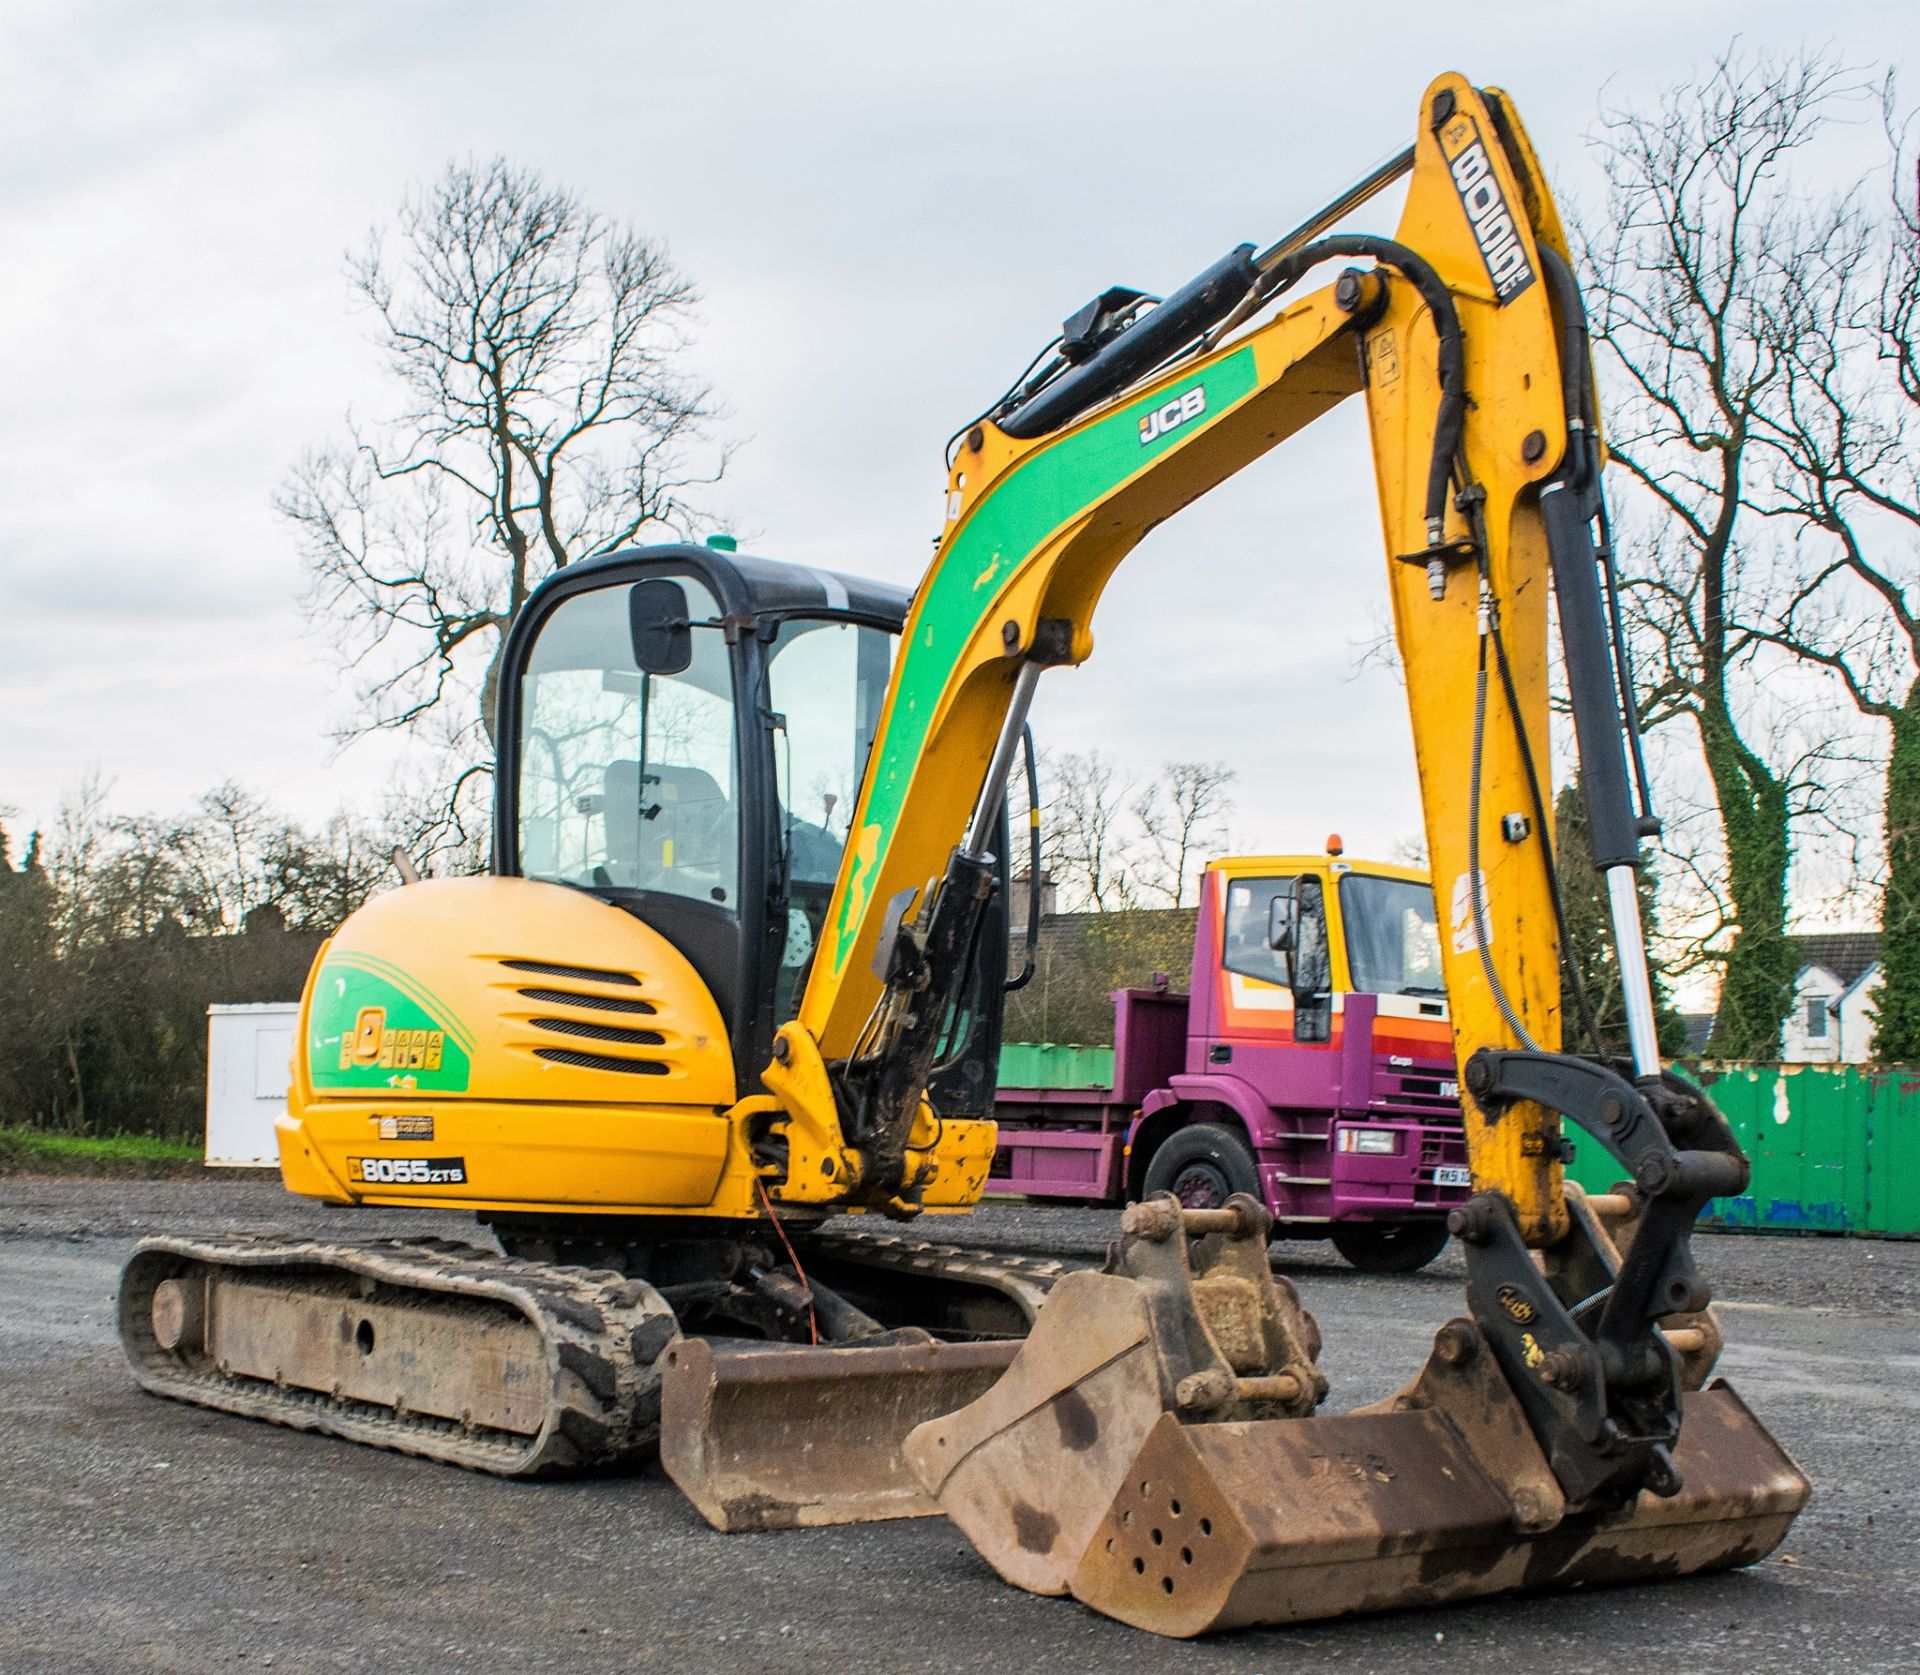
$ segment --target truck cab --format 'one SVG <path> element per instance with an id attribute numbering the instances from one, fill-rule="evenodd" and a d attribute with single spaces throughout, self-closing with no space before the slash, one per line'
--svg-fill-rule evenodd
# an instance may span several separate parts
<path id="1" fill-rule="evenodd" d="M 1238 1190 L 1257 1194 L 1274 1213 L 1278 1237 L 1328 1237 L 1349 1260 L 1372 1271 L 1408 1271 L 1430 1261 L 1446 1243 L 1445 1213 L 1470 1195 L 1470 1182 L 1432 890 L 1424 871 L 1381 862 L 1348 861 L 1336 838 L 1325 853 L 1233 857 L 1214 861 L 1203 872 L 1190 989 L 1133 989 L 1116 992 L 1115 1064 L 1111 1087 L 1098 1090 L 1000 1090 L 1001 1160 L 989 1185 L 1033 1195 L 1133 1199 L 1168 1190 L 1189 1207 L 1211 1207 Z"/>

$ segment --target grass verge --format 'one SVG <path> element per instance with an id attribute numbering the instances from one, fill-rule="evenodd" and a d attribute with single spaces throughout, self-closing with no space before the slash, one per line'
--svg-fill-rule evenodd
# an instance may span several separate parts
<path id="1" fill-rule="evenodd" d="M 203 1172 L 202 1150 L 198 1144 L 133 1134 L 96 1137 L 73 1136 L 0 1125 L 0 1175 L 92 1176 L 132 1179 L 156 1179 L 197 1175 Z"/>

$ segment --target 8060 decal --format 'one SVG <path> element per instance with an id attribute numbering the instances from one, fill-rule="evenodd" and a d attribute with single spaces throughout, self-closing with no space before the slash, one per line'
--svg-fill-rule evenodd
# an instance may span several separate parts
<path id="1" fill-rule="evenodd" d="M 463 1158 L 349 1157 L 347 1161 L 348 1178 L 351 1183 L 369 1185 L 425 1185 L 464 1184 L 467 1178 Z"/>

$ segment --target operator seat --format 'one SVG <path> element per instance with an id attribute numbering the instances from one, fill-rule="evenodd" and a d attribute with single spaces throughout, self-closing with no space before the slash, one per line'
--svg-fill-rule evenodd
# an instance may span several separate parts
<path id="1" fill-rule="evenodd" d="M 642 888 L 667 889 L 692 898 L 731 901 L 735 886 L 737 839 L 730 801 L 713 777 L 702 769 L 666 763 L 649 764 L 644 785 L 637 760 L 619 758 L 606 766 L 604 806 L 609 872 L 615 883 Z"/>

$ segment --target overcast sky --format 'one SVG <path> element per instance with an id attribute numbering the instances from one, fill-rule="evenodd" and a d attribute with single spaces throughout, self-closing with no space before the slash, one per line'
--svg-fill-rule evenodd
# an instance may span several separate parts
<path id="1" fill-rule="evenodd" d="M 300 564 L 269 499 L 293 458 L 384 400 L 380 371 L 342 277 L 342 254 L 451 157 L 502 152 L 664 240 L 703 290 L 696 364 L 726 403 L 739 451 L 711 519 L 766 555 L 913 581 L 939 525 L 943 439 L 999 391 L 1070 310 L 1112 282 L 1168 291 L 1242 239 L 1265 243 L 1413 133 L 1418 96 L 1432 75 L 1452 67 L 1513 93 L 1563 195 L 1594 191 L 1584 139 L 1602 102 L 1640 103 L 1728 44 L 1797 45 L 1810 25 L 1860 64 L 1911 60 L 1920 9 L 1906 3 L 1621 3 L 1588 10 L 1541 4 L 1013 4 L 500 4 L 491 2 L 63 4 L 6 7 L 0 27 L 0 205 L 0 583 L 0 803 L 14 832 L 49 823 L 63 793 L 98 772 L 120 810 L 174 811 L 230 775 L 310 821 L 347 802 L 371 808 L 395 763 L 384 743 L 337 753 L 326 736 L 351 696 L 297 610 Z M 1337 827 L 1355 852 L 1384 852 L 1419 827 L 1403 696 L 1390 673 L 1358 670 L 1355 653 L 1384 619 L 1383 559 L 1357 403 L 1155 533 L 1109 588 L 1090 665 L 1048 677 L 1035 717 L 1056 749 L 1100 748 L 1142 776 L 1163 758 L 1225 758 L 1240 769 L 1235 837 L 1247 848 L 1311 847 Z"/>

